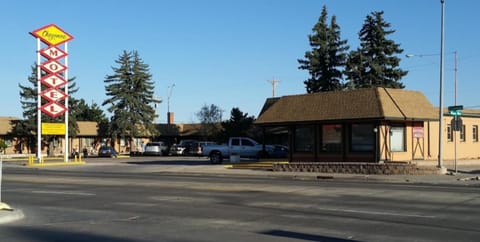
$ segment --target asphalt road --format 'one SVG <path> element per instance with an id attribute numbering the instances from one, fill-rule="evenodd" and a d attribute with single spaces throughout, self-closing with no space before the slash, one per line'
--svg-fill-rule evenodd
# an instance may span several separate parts
<path id="1" fill-rule="evenodd" d="M 8 167 L 4 170 L 3 197 L 12 205 L 23 210 L 26 217 L 21 221 L 0 225 L 0 241 L 115 241 L 122 242 L 145 241 L 176 241 L 180 242 L 199 241 L 403 241 L 477 241 L 480 236 L 480 188 L 465 186 L 398 184 L 375 182 L 356 182 L 325 180 L 295 180 L 286 178 L 232 177 L 207 174 L 197 175 L 168 174 L 155 172 L 147 173 L 128 173 L 116 171 L 113 167 L 110 171 L 92 172 L 81 170 L 49 170 Z M 126 169 L 121 165 L 117 169 Z"/>

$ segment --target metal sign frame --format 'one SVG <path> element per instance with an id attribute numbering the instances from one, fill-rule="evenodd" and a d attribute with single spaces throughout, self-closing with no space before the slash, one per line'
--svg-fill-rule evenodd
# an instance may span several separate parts
<path id="1" fill-rule="evenodd" d="M 69 118 L 68 101 L 69 103 L 68 82 L 68 41 L 72 40 L 73 36 L 64 31 L 54 24 L 50 24 L 29 33 L 37 39 L 37 130 L 37 156 L 38 162 L 42 162 L 42 148 L 41 144 L 42 134 L 42 112 L 54 118 L 65 115 L 64 123 L 65 127 L 65 140 L 64 161 L 68 162 L 69 147 L 68 130 Z M 42 106 L 42 97 L 46 99 L 48 103 Z M 48 87 L 42 91 L 42 83 Z M 48 73 L 42 77 L 42 70 Z M 65 106 L 59 102 L 65 99 Z M 42 49 L 42 42 L 46 47 Z M 60 89 L 64 86 L 64 92 Z M 43 63 L 42 58 L 46 60 Z"/>

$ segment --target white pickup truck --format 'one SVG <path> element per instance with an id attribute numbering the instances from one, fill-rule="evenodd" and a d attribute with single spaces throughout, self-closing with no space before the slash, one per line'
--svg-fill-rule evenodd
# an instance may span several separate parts
<path id="1" fill-rule="evenodd" d="M 265 145 L 265 150 L 263 150 L 264 146 L 260 144 L 252 139 L 245 137 L 230 137 L 227 144 L 217 145 L 212 145 L 204 146 L 202 152 L 202 156 L 208 156 L 212 164 L 222 163 L 223 159 L 229 157 L 232 155 L 237 155 L 241 157 L 245 157 L 258 158 L 265 156 L 274 148 L 269 145 Z"/>

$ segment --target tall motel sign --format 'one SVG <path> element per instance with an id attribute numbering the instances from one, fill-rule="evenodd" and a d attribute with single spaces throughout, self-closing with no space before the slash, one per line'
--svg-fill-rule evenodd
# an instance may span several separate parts
<path id="1" fill-rule="evenodd" d="M 37 158 L 39 163 L 43 162 L 42 157 L 41 139 L 42 135 L 65 135 L 64 158 L 64 162 L 68 162 L 68 153 L 69 148 L 68 139 L 68 113 L 69 115 L 68 104 L 68 41 L 72 40 L 73 36 L 64 31 L 54 24 L 50 24 L 35 30 L 30 33 L 37 39 L 37 91 L 38 95 L 37 100 Z M 58 118 L 65 114 L 64 123 L 42 123 L 42 113 L 54 118 Z M 47 102 L 42 106 L 42 99 Z"/>

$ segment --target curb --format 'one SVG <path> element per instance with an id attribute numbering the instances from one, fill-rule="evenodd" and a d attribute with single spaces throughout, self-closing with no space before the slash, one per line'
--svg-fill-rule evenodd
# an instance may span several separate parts
<path id="1" fill-rule="evenodd" d="M 0 224 L 3 224 L 13 222 L 24 218 L 24 215 L 22 210 L 18 209 L 13 209 L 12 211 L 2 210 L 0 210 Z"/>

